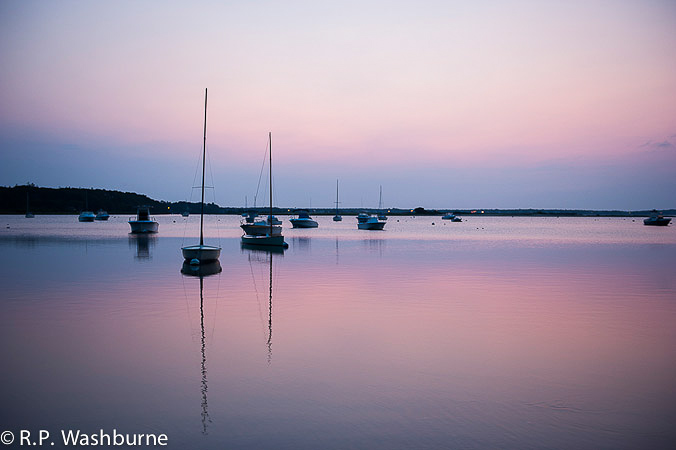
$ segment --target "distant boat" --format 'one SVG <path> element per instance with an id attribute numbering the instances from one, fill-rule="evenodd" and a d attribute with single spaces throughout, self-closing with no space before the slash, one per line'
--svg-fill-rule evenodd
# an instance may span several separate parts
<path id="1" fill-rule="evenodd" d="M 318 223 L 310 217 L 309 212 L 305 210 L 299 210 L 297 213 L 297 217 L 290 219 L 291 225 L 292 223 L 293 228 L 318 228 Z"/>
<path id="2" fill-rule="evenodd" d="M 82 212 L 81 212 L 78 218 L 79 222 L 92 222 L 94 221 L 96 216 L 93 212 L 89 211 L 84 211 Z"/>
<path id="3" fill-rule="evenodd" d="M 667 226 L 670 222 L 672 218 L 665 218 L 660 212 L 659 214 L 655 209 L 649 218 L 644 219 L 644 225 L 659 226 Z"/>
<path id="4" fill-rule="evenodd" d="M 386 222 L 381 220 L 375 215 L 370 215 L 364 212 L 360 212 L 357 217 L 358 224 L 358 229 L 369 230 L 383 230 Z"/>
<path id="5" fill-rule="evenodd" d="M 26 204 L 27 202 L 25 218 L 34 218 L 34 214 L 30 212 L 29 203 L 29 194 L 30 193 L 26 192 L 26 200 L 27 198 Z"/>
<path id="6" fill-rule="evenodd" d="M 342 216 L 339 215 L 338 208 L 339 203 L 338 196 L 338 180 L 337 178 L 336 185 L 336 203 L 335 201 L 336 207 L 336 213 L 334 217 L 333 216 L 333 221 L 342 221 Z"/>
<path id="7" fill-rule="evenodd" d="M 441 217 L 442 220 L 449 220 L 453 222 L 461 222 L 462 220 L 461 218 L 449 212 L 448 212 Z"/>
<path id="8" fill-rule="evenodd" d="M 219 247 L 204 245 L 203 228 L 204 204 L 205 174 L 206 144 L 207 114 L 207 89 L 205 89 L 205 100 L 204 123 L 203 141 L 202 170 L 201 198 L 200 221 L 200 240 L 199 245 L 195 245 L 182 247 L 182 254 L 185 260 L 194 265 L 198 265 L 218 260 L 220 256 L 221 248 Z"/>
<path id="9" fill-rule="evenodd" d="M 382 186 L 380 186 L 379 205 L 378 209 L 380 210 L 377 216 L 379 220 L 384 221 L 388 220 L 387 219 L 387 217 L 382 209 L 383 209 L 382 204 Z"/>
<path id="10" fill-rule="evenodd" d="M 95 220 L 107 221 L 109 218 L 110 217 L 108 213 L 105 211 L 101 209 L 96 213 Z"/>
<path id="11" fill-rule="evenodd" d="M 182 217 L 189 217 L 190 214 L 188 210 L 187 209 L 181 213 Z"/>
<path id="12" fill-rule="evenodd" d="M 131 233 L 154 233 L 158 232 L 159 224 L 150 216 L 149 207 L 147 206 L 140 206 L 137 210 L 136 218 L 130 217 L 128 222 L 131 228 Z"/>
<path id="13" fill-rule="evenodd" d="M 284 242 L 284 238 L 281 232 L 281 227 L 279 227 L 279 235 L 275 230 L 275 226 L 272 224 L 274 217 L 272 213 L 273 207 L 272 203 L 273 195 L 272 168 L 272 158 L 271 131 L 269 134 L 269 187 L 270 209 L 267 230 L 265 234 L 255 235 L 245 233 L 241 238 L 241 243 L 245 245 L 263 246 L 287 248 L 288 244 Z"/>
<path id="14" fill-rule="evenodd" d="M 85 210 L 81 212 L 78 218 L 79 222 L 92 222 L 94 221 L 96 216 L 93 212 L 89 211 L 88 210 L 88 196 L 86 190 L 85 193 Z"/>

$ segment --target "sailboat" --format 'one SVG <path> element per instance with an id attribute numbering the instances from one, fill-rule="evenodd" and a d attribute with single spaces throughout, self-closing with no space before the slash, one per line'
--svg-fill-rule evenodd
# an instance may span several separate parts
<path id="1" fill-rule="evenodd" d="M 342 216 L 339 215 L 338 208 L 339 203 L 338 194 L 338 180 L 337 178 L 336 185 L 336 203 L 335 201 L 336 207 L 336 213 L 334 217 L 333 216 L 333 221 L 342 221 Z"/>
<path id="2" fill-rule="evenodd" d="M 204 244 L 203 227 L 204 205 L 205 173 L 206 138 L 207 116 L 207 89 L 205 89 L 205 101 L 204 124 L 203 142 L 202 169 L 201 198 L 200 223 L 200 240 L 199 245 L 195 245 L 182 247 L 182 254 L 185 260 L 190 262 L 190 264 L 195 265 L 218 260 L 220 256 L 221 247 L 210 246 Z"/>
<path id="3" fill-rule="evenodd" d="M 377 216 L 379 221 L 380 220 L 383 221 L 387 220 L 387 216 L 385 214 L 382 210 L 382 186 L 380 186 L 379 208 L 379 210 L 380 210 Z"/>
<path id="4" fill-rule="evenodd" d="M 81 212 L 78 218 L 79 222 L 93 222 L 95 219 L 95 214 L 92 212 L 88 210 L 88 198 L 87 191 L 85 191 L 85 210 Z"/>
<path id="5" fill-rule="evenodd" d="M 242 244 L 249 245 L 261 245 L 288 248 L 288 244 L 284 240 L 280 226 L 279 233 L 276 232 L 273 225 L 273 220 L 268 220 L 268 228 L 265 234 L 246 234 L 242 235 L 241 240 Z M 272 166 L 272 157 L 271 132 L 269 132 L 269 189 L 270 207 L 269 218 L 271 219 L 273 215 L 272 201 L 273 197 Z"/>

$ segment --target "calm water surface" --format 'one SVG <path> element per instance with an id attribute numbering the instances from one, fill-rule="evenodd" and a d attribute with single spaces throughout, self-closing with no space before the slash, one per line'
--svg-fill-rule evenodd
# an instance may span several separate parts
<path id="1" fill-rule="evenodd" d="M 282 217 L 289 249 L 279 254 L 240 248 L 237 216 L 206 217 L 208 243 L 221 243 L 221 273 L 201 277 L 182 274 L 181 245 L 196 243 L 198 217 L 161 216 L 158 236 L 129 236 L 126 216 L 112 217 L 109 222 L 78 223 L 76 216 L 0 216 L 2 295 L 0 303 L 0 393 L 2 430 L 50 430 L 58 449 L 60 430 L 168 434 L 169 448 L 184 449 L 485 449 L 616 449 L 673 448 L 676 433 L 676 228 L 644 227 L 640 220 L 613 218 L 522 218 L 470 217 L 460 224 L 433 218 L 391 217 L 384 232 L 357 231 L 354 216 L 335 224 L 330 217 L 318 217 L 320 228 L 311 230 L 288 229 L 288 217 Z"/>

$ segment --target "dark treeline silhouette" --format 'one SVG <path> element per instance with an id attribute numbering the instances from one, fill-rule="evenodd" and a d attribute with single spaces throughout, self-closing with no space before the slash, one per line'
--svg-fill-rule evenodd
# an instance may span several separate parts
<path id="1" fill-rule="evenodd" d="M 29 184 L 10 187 L 0 187 L 0 214 L 25 214 L 28 202 L 31 213 L 39 214 L 78 214 L 85 209 L 86 202 L 89 210 L 95 212 L 102 208 L 111 214 L 134 214 L 138 206 L 150 206 L 153 214 L 178 214 L 187 210 L 191 214 L 200 214 L 200 202 L 170 202 L 154 200 L 145 195 L 135 193 L 101 189 L 71 188 L 45 188 Z M 636 211 L 604 210 L 522 209 L 427 209 L 422 207 L 410 208 L 385 208 L 381 210 L 370 208 L 340 208 L 338 213 L 346 215 L 355 215 L 362 211 L 373 213 L 384 211 L 391 216 L 437 216 L 448 212 L 464 216 L 527 216 L 634 217 L 649 216 L 654 210 L 649 209 Z M 214 203 L 209 203 L 205 205 L 205 214 L 241 214 L 254 208 L 230 207 L 222 207 Z M 314 215 L 335 215 L 336 208 L 303 208 Z M 293 214 L 296 208 L 292 207 L 275 207 L 272 214 Z M 672 209 L 659 210 L 666 216 L 676 216 L 676 210 Z M 255 210 L 262 215 L 269 213 L 269 207 L 260 207 Z"/>
<path id="2" fill-rule="evenodd" d="M 138 206 L 149 206 L 154 214 L 171 213 L 178 213 L 188 210 L 191 214 L 199 213 L 199 203 L 158 201 L 141 194 L 100 189 L 72 188 L 45 188 L 30 184 L 11 187 L 0 187 L 0 214 L 25 214 L 28 203 L 31 212 L 37 214 L 77 214 L 86 208 L 95 212 L 101 208 L 111 214 L 134 214 Z M 205 205 L 205 213 L 218 213 L 222 209 L 217 205 L 211 203 Z"/>

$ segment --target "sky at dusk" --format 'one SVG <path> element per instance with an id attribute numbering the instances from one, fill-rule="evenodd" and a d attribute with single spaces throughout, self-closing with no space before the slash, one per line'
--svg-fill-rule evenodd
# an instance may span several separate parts
<path id="1" fill-rule="evenodd" d="M 469 208 L 667 209 L 676 207 L 676 2 L 671 0 L 553 1 L 293 1 L 106 2 L 2 0 L 0 10 L 0 185 L 32 183 L 48 187 L 71 186 L 135 191 L 166 201 L 189 200 L 202 143 L 204 89 L 209 88 L 207 148 L 217 203 L 224 206 L 252 205 L 265 152 L 268 132 L 272 131 L 275 204 L 292 207 L 332 207 L 338 178 L 342 207 L 377 207 L 382 185 L 384 207 Z"/>

